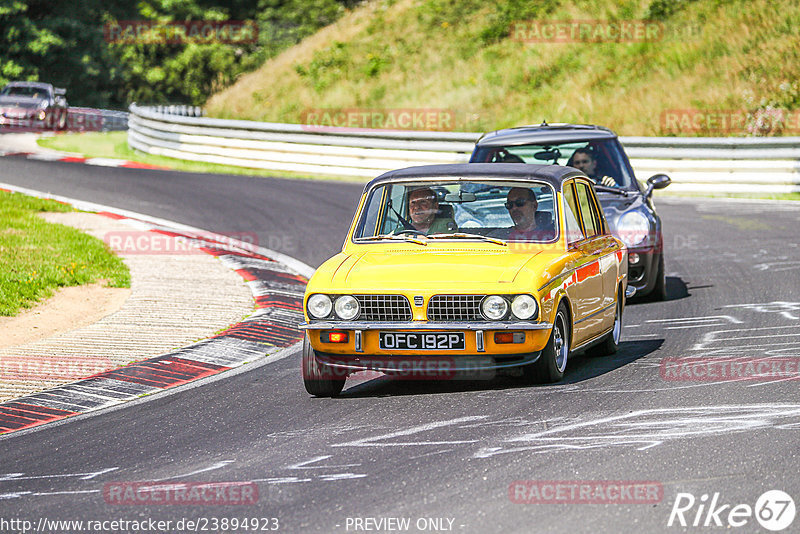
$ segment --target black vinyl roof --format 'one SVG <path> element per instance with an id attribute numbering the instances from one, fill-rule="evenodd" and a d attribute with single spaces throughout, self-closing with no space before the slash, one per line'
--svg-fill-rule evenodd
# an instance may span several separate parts
<path id="1" fill-rule="evenodd" d="M 599 139 L 612 139 L 618 136 L 609 129 L 600 126 L 576 124 L 544 124 L 518 127 L 499 130 L 487 133 L 477 141 L 476 146 L 505 146 L 529 144 L 541 144 L 589 141 Z"/>
<path id="2" fill-rule="evenodd" d="M 365 191 L 378 183 L 406 180 L 436 178 L 453 180 L 466 179 L 485 179 L 532 180 L 545 182 L 553 186 L 556 190 L 560 190 L 563 181 L 574 176 L 584 176 L 581 172 L 571 167 L 555 165 L 542 165 L 518 163 L 468 163 L 464 164 L 447 164 L 410 167 L 387 172 L 370 181 L 365 187 Z"/>

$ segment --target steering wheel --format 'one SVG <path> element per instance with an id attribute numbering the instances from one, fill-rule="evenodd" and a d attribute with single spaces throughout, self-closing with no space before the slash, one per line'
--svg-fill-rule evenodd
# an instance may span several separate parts
<path id="1" fill-rule="evenodd" d="M 395 233 L 395 235 L 399 235 L 409 233 L 415 235 L 426 235 L 425 233 L 414 228 L 405 228 Z"/>

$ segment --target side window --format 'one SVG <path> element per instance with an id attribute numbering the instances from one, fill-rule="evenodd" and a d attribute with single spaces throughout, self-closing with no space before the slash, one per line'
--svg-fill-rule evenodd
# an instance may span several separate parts
<path id="1" fill-rule="evenodd" d="M 578 209 L 574 189 L 573 182 L 570 182 L 564 186 L 563 192 L 565 201 L 564 214 L 565 218 L 567 243 L 570 244 L 582 240 L 584 236 L 578 221 L 580 215 Z"/>
<path id="2" fill-rule="evenodd" d="M 599 219 L 594 202 L 592 201 L 592 197 L 588 184 L 580 182 L 575 183 L 577 191 L 578 201 L 580 207 L 582 220 L 587 237 L 592 237 L 602 232 L 602 226 Z"/>

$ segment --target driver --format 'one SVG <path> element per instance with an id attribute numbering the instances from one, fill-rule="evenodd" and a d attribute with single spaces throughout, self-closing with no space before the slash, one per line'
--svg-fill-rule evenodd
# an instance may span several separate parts
<path id="1" fill-rule="evenodd" d="M 434 191 L 426 186 L 412 191 L 408 194 L 408 210 L 410 221 L 415 229 L 427 235 L 437 233 L 447 233 L 455 231 L 457 227 L 455 220 L 450 217 L 437 217 L 439 210 L 439 205 L 437 197 Z"/>
<path id="2" fill-rule="evenodd" d="M 573 154 L 569 165 L 580 170 L 595 182 L 608 187 L 617 187 L 617 182 L 611 177 L 606 175 L 601 177 L 597 176 L 597 161 L 591 149 L 587 148 L 578 148 Z"/>

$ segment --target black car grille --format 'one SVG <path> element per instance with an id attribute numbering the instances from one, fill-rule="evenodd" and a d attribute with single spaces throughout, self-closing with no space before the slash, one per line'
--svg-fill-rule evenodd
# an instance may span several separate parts
<path id="1" fill-rule="evenodd" d="M 482 321 L 484 319 L 480 312 L 480 304 L 485 295 L 434 295 L 429 301 L 427 311 L 427 316 L 429 321 Z"/>
<path id="2" fill-rule="evenodd" d="M 407 298 L 401 295 L 355 295 L 361 309 L 359 320 L 370 321 L 410 321 L 412 317 L 411 307 Z"/>

